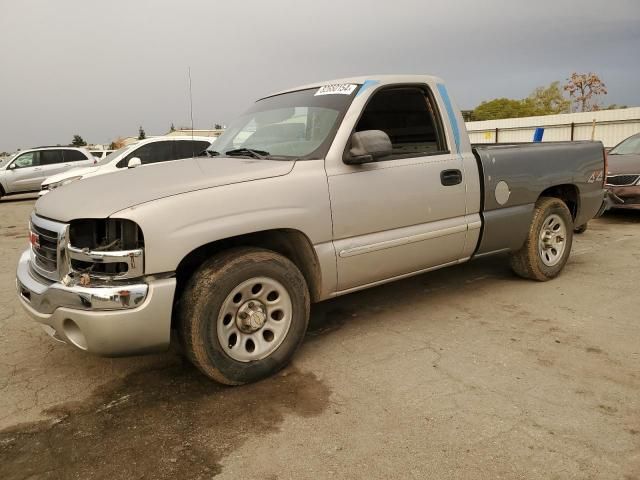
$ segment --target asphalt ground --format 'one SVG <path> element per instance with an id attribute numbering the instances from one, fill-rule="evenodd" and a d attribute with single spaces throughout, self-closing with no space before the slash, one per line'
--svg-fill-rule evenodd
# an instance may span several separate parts
<path id="1" fill-rule="evenodd" d="M 561 277 L 545 284 L 520 279 L 511 274 L 506 257 L 487 258 L 324 302 L 313 307 L 310 332 L 290 367 L 277 376 L 257 384 L 232 388 L 219 386 L 206 380 L 174 350 L 147 357 L 109 359 L 94 357 L 54 341 L 22 311 L 15 293 L 15 265 L 27 242 L 27 221 L 34 197 L 24 196 L 0 200 L 0 479 L 241 478 L 245 479 L 394 478 L 473 479 L 640 479 L 640 212 L 609 213 L 590 224 L 587 233 L 575 237 L 573 253 Z"/>

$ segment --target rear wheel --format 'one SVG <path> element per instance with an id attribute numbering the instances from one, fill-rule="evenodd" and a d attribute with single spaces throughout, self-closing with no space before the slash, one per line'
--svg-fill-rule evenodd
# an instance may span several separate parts
<path id="1" fill-rule="evenodd" d="M 187 356 L 204 374 L 221 383 L 232 385 L 237 385 L 256 381 L 271 375 L 286 365 L 303 339 L 308 324 L 310 304 L 308 289 L 304 278 L 298 269 L 289 259 L 271 251 L 253 248 L 240 248 L 225 252 L 210 259 L 192 277 L 182 296 L 178 312 L 180 338 Z"/>
<path id="2" fill-rule="evenodd" d="M 574 228 L 571 215 L 565 203 L 556 198 L 541 197 L 535 205 L 534 213 L 528 236 L 523 247 L 511 255 L 511 266 L 515 273 L 522 277 L 542 281 L 546 281 L 555 277 L 561 272 L 569 257 L 572 245 L 573 233 Z"/>

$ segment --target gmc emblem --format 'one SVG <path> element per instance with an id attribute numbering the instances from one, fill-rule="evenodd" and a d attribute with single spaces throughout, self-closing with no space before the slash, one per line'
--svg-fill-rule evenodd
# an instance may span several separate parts
<path id="1" fill-rule="evenodd" d="M 39 239 L 39 235 L 35 233 L 32 231 L 30 231 L 29 234 L 29 240 L 31 245 L 38 248 L 40 247 Z"/>

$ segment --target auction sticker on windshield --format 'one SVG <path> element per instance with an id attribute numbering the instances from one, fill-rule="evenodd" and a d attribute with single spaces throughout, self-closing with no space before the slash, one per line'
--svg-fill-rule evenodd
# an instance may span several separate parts
<path id="1" fill-rule="evenodd" d="M 319 89 L 315 94 L 315 96 L 323 95 L 340 94 L 349 95 L 357 88 L 357 84 L 331 84 L 329 85 L 325 85 L 319 88 Z"/>

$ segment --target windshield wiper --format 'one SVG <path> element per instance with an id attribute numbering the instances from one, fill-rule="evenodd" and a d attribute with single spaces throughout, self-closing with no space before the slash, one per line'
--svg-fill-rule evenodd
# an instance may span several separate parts
<path id="1" fill-rule="evenodd" d="M 226 151 L 225 154 L 231 156 L 238 155 L 243 156 L 241 155 L 250 156 L 259 159 L 264 159 L 271 154 L 266 151 L 262 150 L 258 150 L 242 147 L 244 148 L 239 148 Z"/>
<path id="2" fill-rule="evenodd" d="M 210 150 L 208 149 L 203 152 L 207 154 L 207 155 L 211 157 L 218 156 L 220 155 L 220 153 L 214 150 Z"/>

